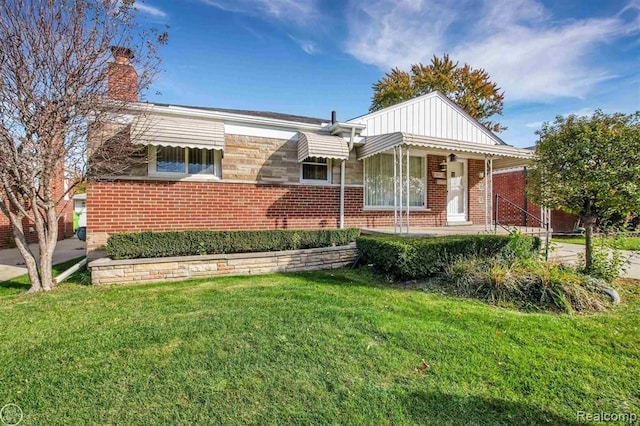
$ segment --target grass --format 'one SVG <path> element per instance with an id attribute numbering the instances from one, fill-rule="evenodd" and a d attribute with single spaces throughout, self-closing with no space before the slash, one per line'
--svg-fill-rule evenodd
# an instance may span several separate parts
<path id="1" fill-rule="evenodd" d="M 0 282 L 0 299 L 20 294 L 29 289 L 30 285 L 30 280 L 27 274 L 18 276 L 6 281 Z M 52 267 L 54 277 L 63 272 L 80 261 L 85 256 L 81 256 L 76 258 L 57 264 Z M 88 277 L 85 279 L 86 272 L 78 272 L 69 277 L 69 281 L 79 283 L 89 283 Z"/>
<path id="2" fill-rule="evenodd" d="M 622 242 L 620 249 L 625 250 L 640 251 L 640 237 L 626 237 Z M 585 238 L 580 236 L 554 236 L 553 239 L 556 242 L 585 245 Z"/>
<path id="3" fill-rule="evenodd" d="M 640 412 L 640 393 L 636 382 L 640 374 L 640 282 L 625 281 L 620 290 L 627 303 L 605 313 L 581 316 L 515 312 L 436 293 L 390 286 L 362 270 L 205 279 L 168 284 L 90 287 L 71 282 L 48 294 L 15 294 L 15 288 L 0 287 L 0 322 L 0 403 L 17 403 L 25 413 L 24 424 L 414 424 L 577 424 L 575 412 Z"/>

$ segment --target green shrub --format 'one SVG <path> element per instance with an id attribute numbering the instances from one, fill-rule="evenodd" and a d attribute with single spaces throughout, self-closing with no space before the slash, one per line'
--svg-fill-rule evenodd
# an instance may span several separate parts
<path id="1" fill-rule="evenodd" d="M 539 258 L 540 254 L 541 242 L 540 238 L 534 238 L 528 237 L 517 231 L 512 231 L 509 235 L 509 241 L 507 245 L 501 249 L 500 254 L 505 260 L 512 262 L 520 260 Z"/>
<path id="2" fill-rule="evenodd" d="M 509 244 L 511 236 L 505 235 L 461 235 L 458 236 L 414 238 L 395 236 L 360 236 L 356 241 L 359 252 L 364 262 L 374 265 L 380 271 L 399 279 L 417 279 L 429 277 L 441 272 L 449 262 L 458 258 L 472 255 L 487 256 L 494 256 Z"/>
<path id="3" fill-rule="evenodd" d="M 107 254 L 113 259 L 152 258 L 159 257 L 233 253 L 262 252 L 325 247 L 344 245 L 354 241 L 359 236 L 359 230 L 355 228 L 345 229 L 313 230 L 270 230 L 248 231 L 198 231 L 121 233 L 115 233 L 110 236 L 107 243 Z"/>
<path id="4" fill-rule="evenodd" d="M 527 309 L 532 308 L 566 312 L 596 311 L 604 309 L 610 302 L 603 290 L 607 284 L 603 281 L 583 274 L 572 268 L 537 259 L 525 259 L 511 262 L 500 256 L 490 258 L 473 256 L 475 257 L 456 259 L 446 267 L 443 276 L 445 282 L 444 286 L 451 288 L 459 295 L 476 298 L 497 304 L 508 304 Z"/>
<path id="5" fill-rule="evenodd" d="M 596 278 L 602 279 L 610 283 L 616 280 L 626 268 L 627 259 L 625 259 L 621 249 L 625 246 L 626 238 L 622 235 L 617 235 L 614 237 L 600 236 L 593 238 L 593 244 L 592 265 L 588 270 L 585 264 L 585 253 L 579 253 L 579 263 L 581 272 Z"/>

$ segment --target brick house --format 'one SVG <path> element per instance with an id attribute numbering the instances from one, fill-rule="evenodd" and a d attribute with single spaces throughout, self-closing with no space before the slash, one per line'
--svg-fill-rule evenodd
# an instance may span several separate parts
<path id="1" fill-rule="evenodd" d="M 71 200 L 71 194 L 65 195 L 67 188 L 65 181 L 64 174 L 61 167 L 54 189 L 55 193 L 63 199 L 58 208 L 58 241 L 67 238 L 73 235 L 73 203 Z M 11 248 L 15 246 L 11 222 L 4 214 L 0 213 L 0 249 Z M 38 239 L 35 229 L 35 225 L 32 220 L 25 218 L 23 221 L 23 227 L 28 244 L 37 243 Z"/>
<path id="2" fill-rule="evenodd" d="M 539 206 L 527 199 L 525 188 L 527 183 L 527 166 L 518 167 L 495 171 L 493 175 L 493 194 L 498 196 L 507 201 L 507 202 L 497 204 L 497 211 L 494 211 L 494 220 L 497 213 L 499 219 L 506 221 L 511 225 L 524 227 L 540 225 L 535 218 L 541 218 L 546 214 Z M 575 230 L 579 219 L 575 216 L 558 209 L 554 209 L 549 212 L 550 218 L 554 233 L 570 233 Z M 526 149 L 534 150 L 535 146 Z M 525 210 L 528 214 L 523 213 Z"/>
<path id="3" fill-rule="evenodd" d="M 532 153 L 506 144 L 442 94 L 435 92 L 346 121 L 306 117 L 267 112 L 171 105 L 158 103 L 132 103 L 132 115 L 119 120 L 111 133 L 127 131 L 134 135 L 131 142 L 142 146 L 142 159 L 122 174 L 91 180 L 87 188 L 87 249 L 90 254 L 102 250 L 110 233 L 122 231 L 209 229 L 231 230 L 254 229 L 358 227 L 374 229 L 389 228 L 399 232 L 409 232 L 409 228 L 478 225 L 491 229 L 492 171 L 528 164 Z M 130 50 L 115 50 L 116 60 L 111 96 L 124 100 L 136 100 L 135 69 L 129 64 Z M 139 112 L 144 112 L 144 124 L 140 124 Z"/>
<path id="4" fill-rule="evenodd" d="M 72 214 L 71 204 L 65 204 L 59 213 L 60 217 L 58 221 L 58 241 L 69 237 L 73 235 L 73 212 Z M 13 233 L 9 219 L 4 214 L 0 214 L 0 249 L 15 247 L 15 243 L 13 239 Z M 28 244 L 35 243 L 38 241 L 34 225 L 29 219 L 23 219 L 23 227 L 26 232 L 25 234 Z"/>

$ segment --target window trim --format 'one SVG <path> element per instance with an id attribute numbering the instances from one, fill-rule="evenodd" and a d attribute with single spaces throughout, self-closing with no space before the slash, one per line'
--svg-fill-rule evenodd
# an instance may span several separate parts
<path id="1" fill-rule="evenodd" d="M 320 163 L 309 161 L 305 161 L 309 158 L 313 158 L 313 157 L 309 157 L 300 163 L 300 183 L 309 184 L 324 185 L 332 183 L 332 179 L 333 169 L 332 159 L 326 157 L 327 163 Z M 303 178 L 303 170 L 305 164 L 312 165 L 322 165 L 326 166 L 327 170 L 327 180 L 313 179 L 307 179 Z M 324 157 L 314 157 L 316 158 L 326 158 Z"/>
<path id="2" fill-rule="evenodd" d="M 363 211 L 394 211 L 394 205 L 386 206 L 370 205 L 366 204 L 367 199 L 366 195 L 367 187 L 367 166 L 366 162 L 371 158 L 377 155 L 389 155 L 393 158 L 393 154 L 389 154 L 388 152 L 384 152 L 368 157 L 363 160 L 363 200 L 362 198 Z M 410 211 L 431 211 L 428 204 L 428 154 L 412 155 L 410 152 L 410 157 L 419 157 L 424 159 L 424 201 L 422 206 L 409 206 Z M 405 210 L 407 206 L 403 204 Z"/>
<path id="3" fill-rule="evenodd" d="M 185 150 L 184 156 L 185 160 L 185 172 L 165 172 L 157 171 L 157 145 L 149 145 L 148 154 L 148 175 L 151 177 L 178 177 L 182 178 L 187 177 L 192 177 L 196 178 L 221 180 L 222 176 L 222 151 L 217 149 L 212 149 L 214 152 L 214 170 L 213 174 L 205 173 L 200 173 L 192 174 L 188 172 L 189 168 L 189 149 L 208 149 L 206 148 L 192 148 L 184 147 L 181 149 Z"/>

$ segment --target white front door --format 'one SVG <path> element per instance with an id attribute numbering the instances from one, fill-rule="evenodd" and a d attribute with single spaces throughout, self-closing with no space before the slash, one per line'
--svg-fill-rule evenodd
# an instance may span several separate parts
<path id="1" fill-rule="evenodd" d="M 448 162 L 447 169 L 448 192 L 447 215 L 447 222 L 467 222 L 467 161 L 459 159 L 453 162 Z"/>

